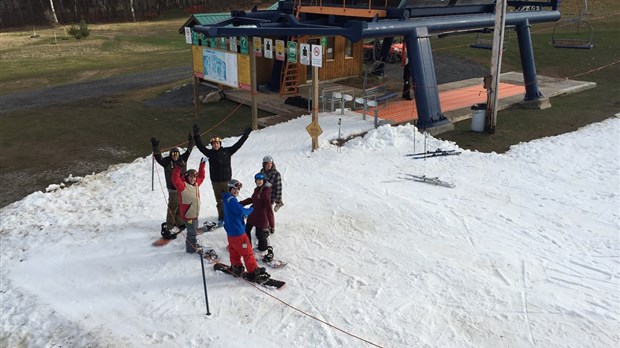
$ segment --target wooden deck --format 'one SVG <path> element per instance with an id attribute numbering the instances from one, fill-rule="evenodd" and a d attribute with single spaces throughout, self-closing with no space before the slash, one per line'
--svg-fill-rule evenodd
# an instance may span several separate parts
<path id="1" fill-rule="evenodd" d="M 441 109 L 445 112 L 468 108 L 475 104 L 486 102 L 487 98 L 486 90 L 480 85 L 474 85 L 441 92 L 439 94 Z M 378 117 L 391 123 L 396 124 L 409 122 L 417 119 L 418 117 L 415 105 L 415 100 L 410 101 L 399 99 L 393 99 L 386 104 L 382 102 L 378 109 Z M 525 94 L 525 88 L 521 85 L 517 85 L 509 83 L 500 83 L 499 90 L 499 100 L 515 96 Z M 366 114 L 374 115 L 374 108 L 369 108 Z M 359 113 L 363 113 L 363 110 L 355 110 Z"/>
<path id="2" fill-rule="evenodd" d="M 470 119 L 472 114 L 471 106 L 480 103 L 485 103 L 487 96 L 482 84 L 482 78 L 474 78 L 438 85 L 441 110 L 445 117 L 452 123 Z M 258 108 L 275 114 L 259 119 L 259 127 L 266 127 L 292 119 L 311 112 L 307 109 L 295 107 L 284 103 L 286 96 L 282 97 L 277 93 L 269 93 L 259 92 L 256 96 Z M 522 103 L 525 91 L 522 73 L 518 72 L 510 72 L 501 74 L 500 91 L 497 109 L 502 110 Z M 595 83 L 591 82 L 552 78 L 539 75 L 537 77 L 540 92 L 547 98 L 574 93 L 596 87 Z M 379 118 L 386 123 L 396 124 L 410 122 L 418 118 L 414 100 L 408 101 L 398 98 L 394 98 L 387 103 L 379 106 Z M 248 91 L 236 89 L 224 90 L 227 99 L 251 106 L 251 97 Z M 300 86 L 298 96 L 310 99 L 309 86 Z M 343 90 L 353 92 L 355 96 L 361 95 L 362 91 L 358 88 L 347 86 L 342 86 Z M 322 82 L 321 88 L 334 88 L 340 86 L 337 82 Z M 367 115 L 374 116 L 374 108 L 369 108 Z M 362 114 L 363 110 L 354 110 Z M 351 102 L 344 107 L 351 107 Z"/>

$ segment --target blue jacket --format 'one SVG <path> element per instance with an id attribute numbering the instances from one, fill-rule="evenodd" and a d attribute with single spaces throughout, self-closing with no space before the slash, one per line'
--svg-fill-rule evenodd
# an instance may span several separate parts
<path id="1" fill-rule="evenodd" d="M 228 236 L 233 237 L 239 236 L 245 233 L 245 224 L 244 217 L 249 215 L 253 211 L 253 207 L 246 208 L 241 205 L 237 199 L 237 198 L 228 192 L 222 193 L 224 216 L 224 227 Z"/>

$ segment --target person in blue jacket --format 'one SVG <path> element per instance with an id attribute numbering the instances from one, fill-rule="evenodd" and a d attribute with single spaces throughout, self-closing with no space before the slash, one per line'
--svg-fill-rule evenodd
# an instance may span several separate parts
<path id="1" fill-rule="evenodd" d="M 257 282 L 263 279 L 269 278 L 269 274 L 265 273 L 265 268 L 258 267 L 252 248 L 251 244 L 245 232 L 245 223 L 244 218 L 253 212 L 253 207 L 246 208 L 241 205 L 237 198 L 242 187 L 242 183 L 232 178 L 228 183 L 228 192 L 223 192 L 222 197 L 224 216 L 224 228 L 227 234 L 228 243 L 228 247 L 232 272 L 239 276 L 243 275 L 250 281 Z M 244 268 L 243 263 L 247 269 L 247 274 L 243 274 Z"/>

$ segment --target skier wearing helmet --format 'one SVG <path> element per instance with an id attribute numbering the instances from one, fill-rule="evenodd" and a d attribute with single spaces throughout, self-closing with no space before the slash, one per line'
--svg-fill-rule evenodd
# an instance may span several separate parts
<path id="1" fill-rule="evenodd" d="M 177 163 L 174 168 L 172 174 L 172 181 L 177 190 L 180 204 L 181 216 L 184 221 L 187 230 L 186 243 L 186 253 L 201 253 L 203 251 L 197 241 L 196 236 L 196 232 L 198 228 L 198 216 L 200 209 L 200 194 L 199 187 L 205 179 L 205 159 L 202 157 L 198 171 L 190 169 L 183 175 L 181 165 Z"/>
<path id="2" fill-rule="evenodd" d="M 239 202 L 243 206 L 251 204 L 254 210 L 248 217 L 245 231 L 251 244 L 251 232 L 252 228 L 256 228 L 256 235 L 258 242 L 258 249 L 262 254 L 263 261 L 270 262 L 273 260 L 273 248 L 268 243 L 268 237 L 270 233 L 270 229 L 274 224 L 274 215 L 271 206 L 271 199 L 272 189 L 271 184 L 266 180 L 266 176 L 262 173 L 258 173 L 254 176 L 256 187 L 251 197 Z"/>
<path id="3" fill-rule="evenodd" d="M 228 244 L 228 248 L 230 255 L 231 271 L 238 276 L 244 276 L 248 281 L 258 282 L 269 277 L 264 268 L 258 267 L 253 252 L 251 244 L 245 232 L 245 228 L 244 217 L 249 215 L 253 212 L 253 208 L 244 208 L 237 199 L 242 185 L 238 180 L 232 179 L 227 183 L 228 191 L 222 195 L 225 223 L 223 224 L 227 234 Z M 244 263 L 248 273 L 244 273 Z"/>
<path id="4" fill-rule="evenodd" d="M 164 158 L 162 156 L 159 144 L 159 140 L 155 137 L 151 137 L 153 156 L 156 162 L 164 168 L 164 173 L 168 195 L 168 203 L 166 217 L 166 222 L 162 223 L 161 234 L 164 239 L 174 239 L 177 235 L 172 231 L 176 226 L 180 231 L 185 228 L 180 214 L 178 193 L 172 182 L 172 172 L 176 162 L 180 163 L 182 173 L 186 172 L 186 163 L 194 146 L 194 141 L 191 132 L 188 136 L 188 146 L 186 151 L 181 155 L 178 148 L 174 147 L 169 150 L 169 156 Z"/>

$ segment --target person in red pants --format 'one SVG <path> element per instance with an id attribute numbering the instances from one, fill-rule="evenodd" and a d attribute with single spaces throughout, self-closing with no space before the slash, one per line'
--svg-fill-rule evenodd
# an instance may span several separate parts
<path id="1" fill-rule="evenodd" d="M 253 212 L 253 208 L 244 208 L 237 199 L 242 185 L 238 180 L 233 179 L 228 182 L 228 192 L 222 193 L 222 199 L 224 211 L 224 229 L 226 230 L 228 242 L 228 247 L 232 272 L 239 276 L 243 275 L 248 281 L 258 282 L 269 277 L 264 268 L 258 267 L 253 252 L 251 244 L 245 232 L 245 223 L 244 218 Z M 243 274 L 244 268 L 243 263 L 248 272 Z"/>

